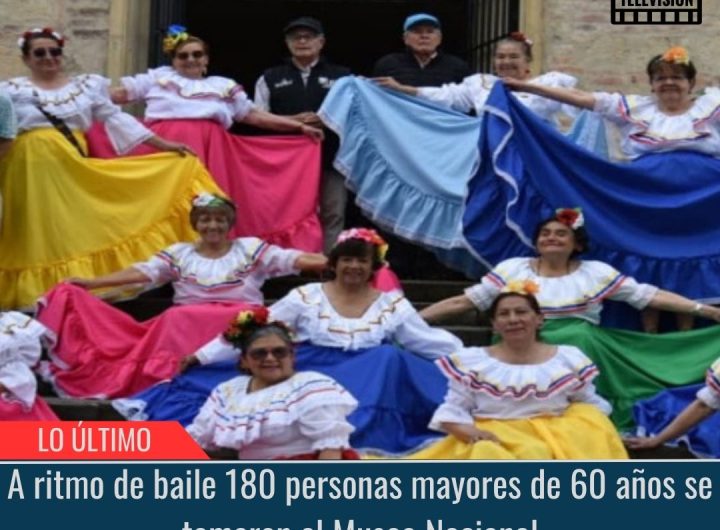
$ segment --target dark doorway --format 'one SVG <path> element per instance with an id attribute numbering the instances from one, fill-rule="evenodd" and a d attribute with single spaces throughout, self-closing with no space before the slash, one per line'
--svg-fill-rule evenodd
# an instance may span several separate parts
<path id="1" fill-rule="evenodd" d="M 265 68 L 277 64 L 286 54 L 282 29 L 289 20 L 304 15 L 314 16 L 322 21 L 325 27 L 327 41 L 325 53 L 334 62 L 346 65 L 359 75 L 369 75 L 376 60 L 384 54 L 402 49 L 402 22 L 407 15 L 417 12 L 429 12 L 439 17 L 443 24 L 443 49 L 464 58 L 472 63 L 476 3 L 472 0 L 265 0 L 210 1 L 191 0 L 159 0 L 153 14 L 153 32 L 158 38 L 169 23 L 181 23 L 187 26 L 190 33 L 200 36 L 209 43 L 211 50 L 209 73 L 230 77 L 241 83 L 249 94 L 253 94 L 255 81 Z M 159 56 L 155 53 L 151 59 L 152 64 L 160 64 Z M 174 20 L 162 20 L 172 16 Z"/>

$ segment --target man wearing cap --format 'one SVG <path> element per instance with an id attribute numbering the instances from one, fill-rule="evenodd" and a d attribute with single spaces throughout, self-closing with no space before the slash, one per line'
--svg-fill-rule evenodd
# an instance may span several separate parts
<path id="1" fill-rule="evenodd" d="M 351 74 L 348 68 L 330 63 L 320 55 L 325 43 L 324 31 L 320 21 L 311 17 L 301 17 L 288 23 L 284 29 L 285 41 L 291 57 L 282 64 L 265 70 L 256 83 L 254 101 L 258 108 L 277 114 L 289 116 L 309 125 L 323 126 L 316 113 L 334 82 L 339 78 Z M 337 136 L 328 131 L 323 146 L 323 175 L 320 202 L 320 215 L 323 227 L 325 252 L 329 252 L 344 225 L 347 194 L 343 177 L 333 168 L 332 163 L 338 147 Z"/>
<path id="2" fill-rule="evenodd" d="M 431 14 L 423 13 L 417 13 L 407 17 L 403 26 L 403 38 L 406 48 L 405 52 L 393 53 L 386 55 L 377 61 L 373 70 L 373 77 L 392 77 L 402 84 L 413 86 L 438 86 L 451 82 L 460 82 L 466 77 L 473 73 L 465 61 L 455 56 L 441 52 L 438 48 L 442 41 L 441 25 L 439 19 Z"/>

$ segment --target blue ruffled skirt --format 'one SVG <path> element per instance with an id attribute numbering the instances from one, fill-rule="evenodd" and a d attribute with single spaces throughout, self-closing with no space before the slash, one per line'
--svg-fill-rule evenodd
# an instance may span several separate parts
<path id="1" fill-rule="evenodd" d="M 347 418 L 356 428 L 350 439 L 352 447 L 368 453 L 391 455 L 400 455 L 414 450 L 439 437 L 441 433 L 429 430 L 428 425 L 433 413 L 443 400 L 447 389 L 447 381 L 432 362 L 390 344 L 358 350 L 349 350 L 303 344 L 296 348 L 296 367 L 298 371 L 314 370 L 332 377 L 345 387 L 359 401 L 359 407 Z M 112 405 L 129 419 L 176 420 L 187 426 L 191 422 L 210 393 L 216 385 L 237 375 L 236 362 L 229 361 L 193 368 L 171 380 L 156 385 L 130 398 L 115 400 Z"/>

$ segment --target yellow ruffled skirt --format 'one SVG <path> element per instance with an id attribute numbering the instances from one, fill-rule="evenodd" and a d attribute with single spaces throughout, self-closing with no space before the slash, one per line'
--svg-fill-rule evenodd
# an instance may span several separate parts
<path id="1" fill-rule="evenodd" d="M 73 276 L 90 278 L 120 270 L 136 262 L 145 260 L 159 250 L 173 243 L 192 240 L 196 235 L 188 222 L 191 197 L 200 192 L 222 193 L 197 157 L 169 153 L 104 160 L 81 157 L 73 146 L 56 129 L 38 129 L 19 135 L 8 154 L 0 161 L 0 191 L 3 200 L 2 223 L 0 235 L 0 309 L 30 308 L 38 297 L 63 279 Z M 75 134 L 83 146 L 83 135 Z"/>
<path id="2" fill-rule="evenodd" d="M 562 416 L 546 416 L 523 419 L 496 420 L 492 419 L 476 420 L 476 428 L 492 432 L 500 439 L 501 443 L 483 441 L 471 444 L 461 442 L 453 436 L 448 436 L 436 443 L 408 457 L 412 459 L 515 459 L 548 460 L 552 459 L 571 460 L 628 459 L 628 455 L 614 426 L 604 414 L 594 406 L 586 404 L 572 404 Z"/>

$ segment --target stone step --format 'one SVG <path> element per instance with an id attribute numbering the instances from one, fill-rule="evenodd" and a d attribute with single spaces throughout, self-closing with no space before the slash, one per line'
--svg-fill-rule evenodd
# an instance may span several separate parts
<path id="1" fill-rule="evenodd" d="M 406 296 L 418 310 L 440 300 L 461 294 L 466 287 L 473 285 L 469 282 L 409 280 L 401 283 Z M 143 321 L 158 315 L 172 306 L 173 291 L 170 287 L 165 286 L 149 291 L 132 300 L 117 302 L 112 305 L 129 314 L 139 321 Z M 286 277 L 267 281 L 263 288 L 266 304 L 269 305 L 285 295 L 291 289 L 312 281 L 317 281 L 318 278 Z M 452 320 L 452 324 L 471 324 L 476 323 L 479 313 L 470 311 L 468 314 Z"/>
<path id="2" fill-rule="evenodd" d="M 84 399 L 62 398 L 54 396 L 43 397 L 61 420 L 70 421 L 124 421 L 124 417 L 117 412 L 111 405 L 110 400 L 98 400 Z"/>

